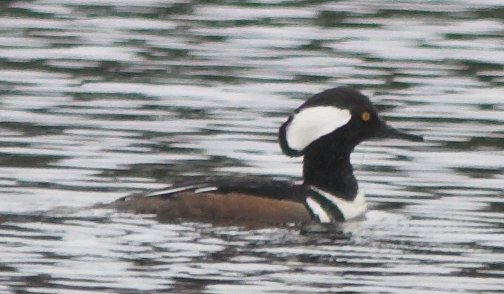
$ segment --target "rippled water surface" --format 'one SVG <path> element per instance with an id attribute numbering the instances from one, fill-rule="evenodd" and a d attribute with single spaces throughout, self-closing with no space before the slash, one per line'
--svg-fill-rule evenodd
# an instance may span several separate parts
<path id="1" fill-rule="evenodd" d="M 18 1 L 4 0 L 0 5 L 0 292 L 7 293 L 407 293 L 502 293 L 504 289 L 504 4 L 499 0 L 419 1 L 288 1 L 46 0 Z M 312 94 L 343 83 L 368 93 L 394 127 L 425 136 L 427 142 L 373 141 L 359 146 L 352 157 L 362 189 L 366 191 L 370 207 L 366 220 L 344 224 L 329 231 L 285 227 L 249 231 L 238 228 L 217 228 L 204 224 L 162 224 L 149 215 L 135 215 L 90 207 L 97 202 L 108 202 L 126 194 L 157 188 L 185 179 L 244 174 L 299 179 L 301 161 L 283 156 L 276 143 L 276 130 L 288 113 Z"/>

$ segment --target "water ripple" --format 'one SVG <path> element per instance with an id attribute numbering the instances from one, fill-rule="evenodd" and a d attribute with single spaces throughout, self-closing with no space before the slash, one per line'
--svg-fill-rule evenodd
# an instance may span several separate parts
<path id="1" fill-rule="evenodd" d="M 230 1 L 219 3 L 200 3 L 188 1 L 76 0 L 37 0 L 33 1 L 4 1 L 0 15 L 0 179 L 2 195 L 0 199 L 0 293 L 136 293 L 143 292 L 176 293 L 312 293 L 343 292 L 366 293 L 500 293 L 504 287 L 503 154 L 503 26 L 500 0 L 446 2 L 374 1 Z M 372 141 L 359 146 L 352 156 L 361 188 L 367 192 L 370 209 L 365 220 L 335 226 L 293 227 L 246 230 L 236 227 L 218 227 L 197 223 L 160 223 L 151 215 L 132 215 L 95 207 L 130 193 L 158 188 L 189 178 L 196 180 L 215 175 L 253 174 L 292 179 L 300 178 L 300 160 L 283 157 L 276 143 L 276 130 L 287 115 L 311 94 L 339 84 L 349 84 L 368 93 L 392 126 L 425 136 L 426 142 Z"/>

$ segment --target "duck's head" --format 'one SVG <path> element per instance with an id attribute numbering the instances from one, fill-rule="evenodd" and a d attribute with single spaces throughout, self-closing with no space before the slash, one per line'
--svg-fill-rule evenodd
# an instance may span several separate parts
<path id="1" fill-rule="evenodd" d="M 367 96 L 357 90 L 347 87 L 338 87 L 326 90 L 313 96 L 298 108 L 294 112 L 280 128 L 279 133 L 279 141 L 283 152 L 289 156 L 300 156 L 305 154 L 309 149 L 322 148 L 329 152 L 349 153 L 362 141 L 373 138 L 396 138 L 422 142 L 422 137 L 401 132 L 391 127 L 378 115 L 377 111 Z"/>

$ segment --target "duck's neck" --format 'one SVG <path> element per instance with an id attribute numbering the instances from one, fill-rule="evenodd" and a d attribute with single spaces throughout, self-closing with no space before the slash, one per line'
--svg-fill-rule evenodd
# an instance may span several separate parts
<path id="1" fill-rule="evenodd" d="M 351 150 L 347 152 L 318 152 L 316 150 L 306 150 L 304 158 L 303 171 L 304 183 L 307 185 L 311 185 L 330 193 L 337 197 L 350 201 L 354 200 L 358 191 L 358 186 L 357 181 L 353 173 L 353 169 L 350 160 L 350 156 Z"/>

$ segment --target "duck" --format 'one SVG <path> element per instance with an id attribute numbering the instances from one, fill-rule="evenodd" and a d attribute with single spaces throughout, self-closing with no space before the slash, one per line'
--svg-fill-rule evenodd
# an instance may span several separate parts
<path id="1" fill-rule="evenodd" d="M 340 86 L 315 94 L 295 109 L 278 130 L 278 140 L 280 148 L 286 156 L 303 158 L 302 181 L 296 182 L 282 181 L 271 179 L 246 177 L 221 179 L 200 183 L 185 184 L 138 194 L 128 195 L 115 201 L 110 205 L 119 210 L 138 213 L 154 214 L 159 220 L 166 222 L 194 222 L 249 227 L 280 226 L 290 224 L 329 224 L 364 218 L 367 209 L 367 205 L 364 192 L 360 190 L 350 159 L 351 154 L 357 145 L 366 140 L 391 138 L 419 142 L 424 140 L 422 136 L 406 133 L 398 130 L 386 123 L 368 97 L 355 88 Z"/>

